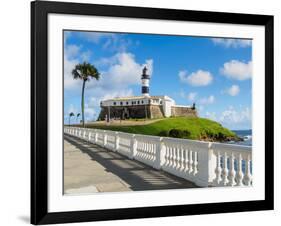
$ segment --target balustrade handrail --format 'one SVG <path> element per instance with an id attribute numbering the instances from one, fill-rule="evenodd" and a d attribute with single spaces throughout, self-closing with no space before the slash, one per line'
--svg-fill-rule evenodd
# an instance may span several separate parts
<path id="1" fill-rule="evenodd" d="M 135 159 L 153 167 L 194 182 L 196 185 L 204 187 L 209 186 L 231 186 L 252 185 L 252 156 L 251 147 L 239 145 L 214 142 L 197 141 L 186 139 L 154 136 L 148 135 L 134 134 L 116 131 L 105 130 L 76 127 L 65 127 L 64 132 L 73 136 L 78 137 L 111 150 L 116 151 L 132 159 Z M 124 143 L 120 144 L 120 139 L 125 139 L 126 146 L 124 150 Z M 111 141 L 107 136 L 114 137 Z M 112 143 L 109 146 L 108 142 Z"/>

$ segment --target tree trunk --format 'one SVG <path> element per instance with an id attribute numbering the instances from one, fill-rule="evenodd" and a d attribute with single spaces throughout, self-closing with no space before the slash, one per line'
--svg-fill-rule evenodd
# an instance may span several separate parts
<path id="1" fill-rule="evenodd" d="M 81 104 L 82 118 L 82 126 L 85 127 L 84 114 L 84 92 L 86 80 L 83 80 L 82 91 Z"/>

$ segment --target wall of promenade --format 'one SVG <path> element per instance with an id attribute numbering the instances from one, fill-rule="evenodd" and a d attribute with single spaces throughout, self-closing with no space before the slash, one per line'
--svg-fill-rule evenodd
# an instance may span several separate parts
<path id="1" fill-rule="evenodd" d="M 104 130 L 70 127 L 65 127 L 64 130 L 65 133 L 85 140 L 94 144 L 96 144 L 126 156 L 131 159 L 135 159 L 156 169 L 165 171 L 169 173 L 193 182 L 197 185 L 202 187 L 215 186 L 251 186 L 253 182 L 251 169 L 252 167 L 252 152 L 251 147 L 228 144 L 210 142 L 206 142 L 183 139 L 133 134 Z"/>

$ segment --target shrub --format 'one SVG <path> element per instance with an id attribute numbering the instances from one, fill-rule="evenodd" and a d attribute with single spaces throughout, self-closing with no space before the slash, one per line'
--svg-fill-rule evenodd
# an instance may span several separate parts
<path id="1" fill-rule="evenodd" d="M 224 133 L 219 132 L 219 133 L 215 135 L 215 138 L 220 141 L 223 140 L 227 139 L 226 138 L 226 135 L 222 134 Z"/>
<path id="2" fill-rule="evenodd" d="M 169 137 L 180 138 L 190 138 L 191 133 L 189 132 L 191 131 L 185 130 L 175 129 L 171 129 L 169 132 Z"/>
<path id="3" fill-rule="evenodd" d="M 162 130 L 164 131 L 161 131 L 158 135 L 162 137 L 168 137 L 169 136 L 169 132 L 166 130 Z"/>

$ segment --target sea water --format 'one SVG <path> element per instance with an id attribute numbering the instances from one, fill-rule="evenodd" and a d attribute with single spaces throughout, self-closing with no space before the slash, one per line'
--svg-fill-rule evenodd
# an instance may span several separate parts
<path id="1" fill-rule="evenodd" d="M 243 141 L 233 142 L 234 141 L 228 143 L 230 143 L 239 145 L 252 146 L 252 130 L 233 130 L 239 137 L 243 138 Z M 245 172 L 245 162 L 246 161 L 242 160 L 242 170 L 244 174 Z M 236 159 L 234 162 L 234 167 L 236 171 L 238 167 L 238 163 Z M 250 171 L 252 174 L 252 160 L 250 163 Z M 228 170 L 230 166 L 230 164 L 229 160 L 228 158 L 227 164 Z M 223 161 L 223 158 L 220 160 Z M 221 166 L 222 168 L 222 164 L 221 162 Z"/>
<path id="2" fill-rule="evenodd" d="M 238 136 L 244 139 L 243 140 L 243 141 L 236 142 L 232 142 L 232 143 L 240 145 L 252 146 L 252 130 L 233 130 L 233 133 L 234 131 L 237 135 Z"/>

